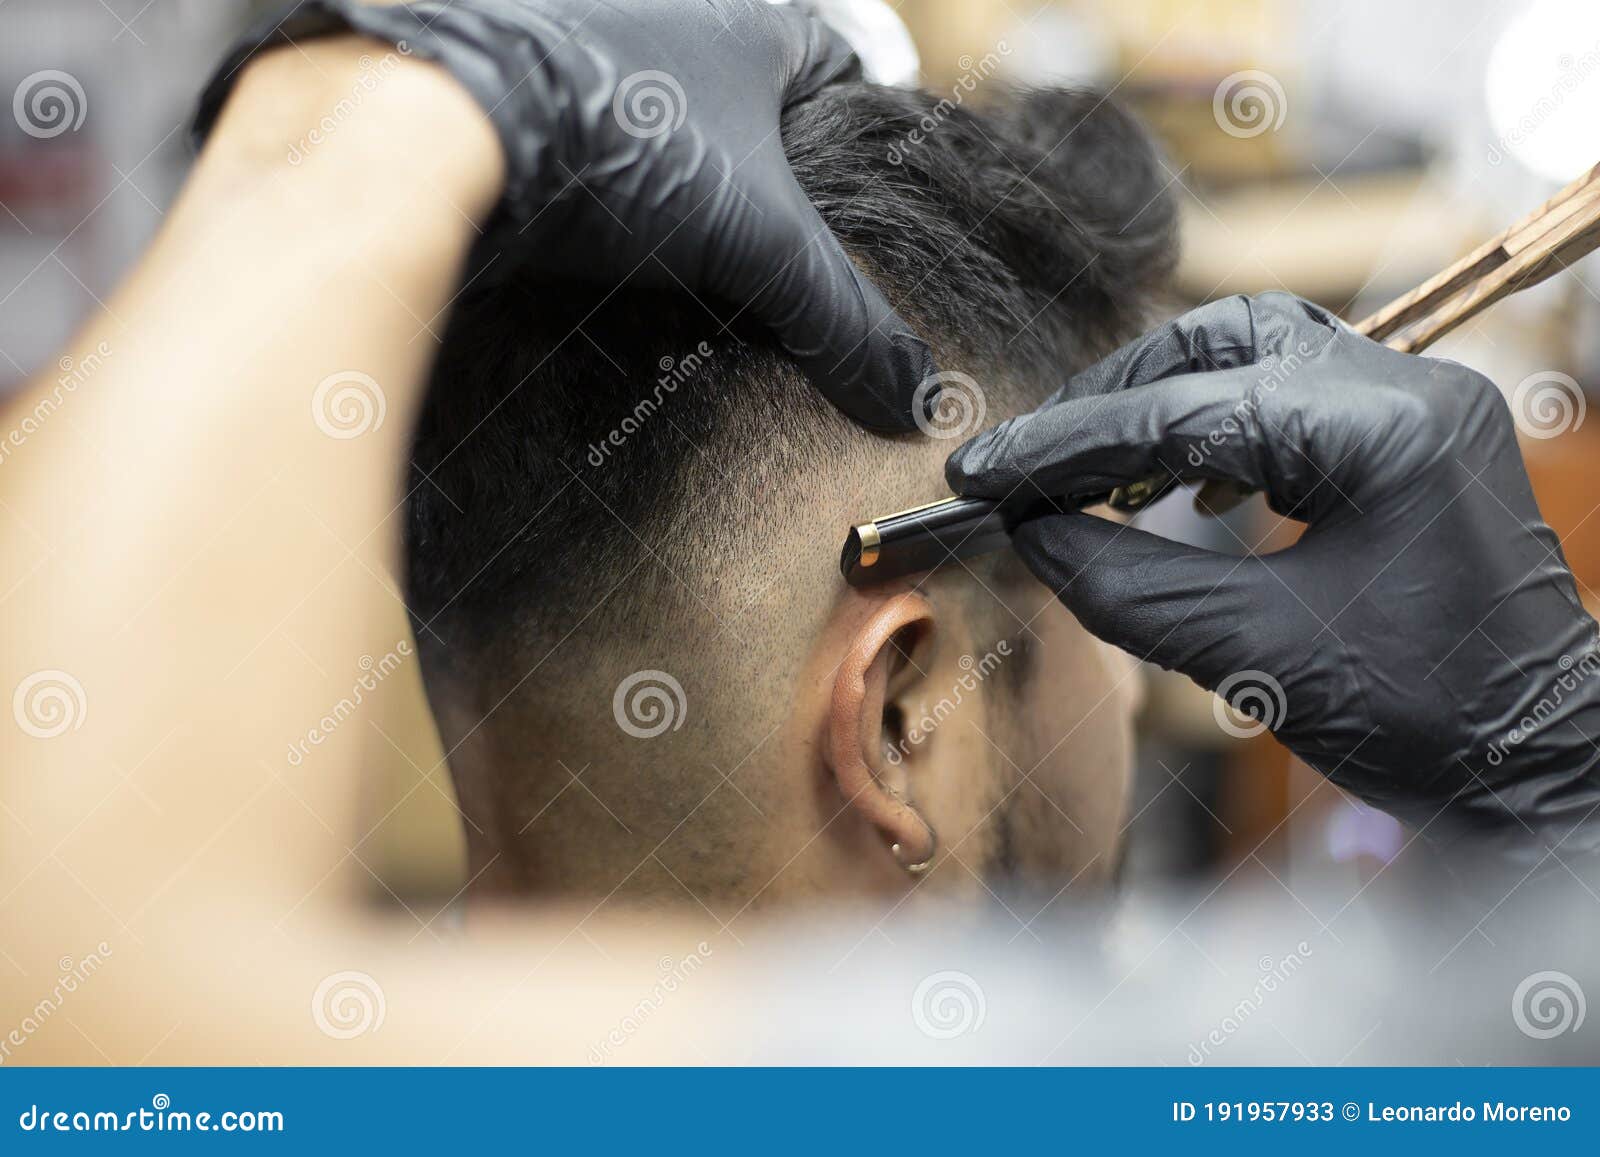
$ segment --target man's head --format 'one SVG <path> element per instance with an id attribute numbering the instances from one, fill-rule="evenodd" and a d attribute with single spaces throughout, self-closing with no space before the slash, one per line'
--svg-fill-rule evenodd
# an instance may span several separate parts
<path id="1" fill-rule="evenodd" d="M 696 899 L 722 914 L 788 897 L 890 892 L 911 884 L 903 867 L 939 847 L 928 890 L 979 895 L 1004 877 L 1052 890 L 1112 872 L 1124 817 L 1132 688 L 1127 671 L 1005 553 L 873 590 L 849 590 L 837 573 L 838 549 L 851 522 L 939 498 L 949 437 L 875 437 L 856 428 L 817 397 L 784 354 L 725 306 L 679 292 L 540 284 L 530 277 L 463 299 L 449 325 L 417 441 L 408 534 L 409 592 L 429 689 L 465 816 L 472 872 L 478 892 Z M 929 343 L 954 384 L 936 432 L 963 434 L 1040 402 L 1054 385 L 1137 331 L 1173 256 L 1173 212 L 1152 146 L 1121 112 L 1092 95 L 1044 91 L 983 115 L 918 92 L 853 85 L 832 88 L 784 116 L 784 144 L 801 185 L 855 259 Z"/>

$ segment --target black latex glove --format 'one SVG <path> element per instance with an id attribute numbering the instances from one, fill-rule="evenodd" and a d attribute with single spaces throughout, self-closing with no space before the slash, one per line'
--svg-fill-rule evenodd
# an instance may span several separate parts
<path id="1" fill-rule="evenodd" d="M 1086 514 L 1044 517 L 1018 527 L 1013 543 L 1031 568 L 1096 636 L 1218 691 L 1334 782 L 1435 836 L 1470 830 L 1541 855 L 1594 848 L 1600 793 L 1600 664 L 1594 620 L 1584 612 L 1558 540 L 1537 509 L 1507 406 L 1491 381 L 1457 363 L 1400 354 L 1357 335 L 1320 308 L 1283 293 L 1219 301 L 1179 318 L 1072 379 L 1047 405 L 974 438 L 948 460 L 948 480 L 959 493 L 995 497 L 1035 486 L 1051 496 L 1093 493 L 1152 475 L 1228 480 L 1265 492 L 1272 511 L 1310 524 L 1296 544 L 1276 553 L 1235 557 L 1194 549 Z"/>
<path id="2" fill-rule="evenodd" d="M 294 39 L 354 29 L 448 68 L 487 112 L 504 147 L 508 174 L 503 200 L 474 259 L 479 269 L 534 260 L 539 269 L 597 280 L 685 288 L 766 324 L 829 400 L 864 426 L 889 432 L 913 429 L 913 394 L 934 370 L 928 350 L 851 262 L 795 182 L 777 132 L 782 108 L 860 70 L 846 42 L 802 10 L 749 0 L 462 0 L 375 7 L 348 0 L 302 0 L 291 14 L 261 24 L 231 51 L 202 96 L 195 132 L 202 137 L 214 121 L 242 62 L 256 51 Z"/>

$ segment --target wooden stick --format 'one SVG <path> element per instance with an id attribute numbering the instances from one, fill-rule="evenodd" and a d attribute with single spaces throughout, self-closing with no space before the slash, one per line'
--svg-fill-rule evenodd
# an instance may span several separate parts
<path id="1" fill-rule="evenodd" d="M 1404 352 L 1418 352 L 1505 296 L 1542 281 L 1600 246 L 1600 164 L 1596 166 L 1531 213 L 1453 265 L 1356 325 L 1356 331 Z"/>

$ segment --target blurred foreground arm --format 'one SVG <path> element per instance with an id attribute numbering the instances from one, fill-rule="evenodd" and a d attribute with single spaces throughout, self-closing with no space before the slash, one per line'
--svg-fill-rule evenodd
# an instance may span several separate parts
<path id="1" fill-rule="evenodd" d="M 395 638 L 373 638 L 371 610 L 392 599 L 401 477 L 429 360 L 463 262 L 501 188 L 496 138 L 469 97 L 434 66 L 404 60 L 320 146 L 304 144 L 383 47 L 345 37 L 273 53 L 250 67 L 153 248 L 51 370 L 0 413 L 0 427 L 29 432 L 0 467 L 0 678 L 9 711 L 0 730 L 0 907 L 7 930 L 0 970 L 0 1025 L 24 1026 L 64 960 L 109 948 L 102 969 L 33 1035 L 7 1039 L 6 1061 L 318 1060 L 582 1059 L 582 1008 L 559 1009 L 517 989 L 537 962 L 558 991 L 570 965 L 557 951 L 572 920 L 502 953 L 491 936 L 471 961 L 359 909 L 354 897 L 373 885 L 354 840 L 358 766 L 373 731 L 357 719 L 338 729 L 299 767 L 285 763 L 284 749 L 349 694 L 360 656 L 394 650 Z M 348 969 L 371 975 L 387 1000 L 382 1034 L 343 1042 L 319 1030 L 311 1004 L 321 981 Z M 54 377 L 70 369 L 78 383 L 66 394 Z"/>
<path id="2" fill-rule="evenodd" d="M 1219 301 L 1177 319 L 1076 377 L 1040 410 L 1002 424 L 957 450 L 946 470 L 957 492 L 994 497 L 1035 486 L 1052 495 L 1098 491 L 1153 475 L 1233 481 L 1264 492 L 1274 513 L 1309 524 L 1296 544 L 1275 554 L 1236 557 L 1198 550 L 1084 514 L 1040 518 L 1019 528 L 1014 543 L 1025 560 L 1095 634 L 1155 663 L 1187 674 L 1265 723 L 1296 754 L 1341 786 L 1434 836 L 1486 838 L 1532 862 L 1600 847 L 1600 650 L 1555 534 L 1542 520 L 1523 464 L 1510 412 L 1492 382 L 1456 363 L 1396 353 L 1351 332 L 1323 310 L 1285 294 Z"/>

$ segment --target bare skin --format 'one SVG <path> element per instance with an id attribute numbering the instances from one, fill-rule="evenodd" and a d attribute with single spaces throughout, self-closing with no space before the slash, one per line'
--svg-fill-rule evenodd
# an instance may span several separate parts
<path id="1" fill-rule="evenodd" d="M 66 960 L 110 949 L 60 1014 L 0 1044 L 3 1063 L 584 1061 L 598 1026 L 615 1021 L 656 981 L 663 953 L 692 954 L 707 930 L 689 923 L 618 929 L 567 911 L 483 929 L 470 954 L 423 944 L 354 901 L 369 877 L 351 851 L 362 729 L 334 731 L 310 771 L 239 754 L 278 752 L 348 690 L 355 660 L 395 645 L 375 635 L 367 609 L 395 597 L 399 484 L 428 362 L 478 224 L 495 202 L 501 178 L 500 148 L 480 112 L 450 78 L 426 64 L 403 59 L 334 132 L 308 150 L 303 142 L 383 46 L 345 37 L 272 53 L 252 64 L 160 236 L 122 287 L 62 353 L 88 376 L 5 462 L 0 484 L 0 619 L 7 691 L 40 672 L 65 672 L 82 692 L 58 736 L 0 727 L 0 903 L 6 921 L 0 1027 L 24 1024 Z M 381 1032 L 346 1041 L 327 1036 L 306 1012 L 323 978 L 357 967 L 380 983 L 387 1009 Z M 330 437 L 312 414 L 317 384 L 355 370 L 379 386 L 386 417 L 359 437 Z M 5 430 L 49 409 L 56 366 L 0 413 Z M 650 1060 L 699 1000 L 675 1000 L 626 1059 Z M 55 726 L 42 705 L 32 731 Z"/>

